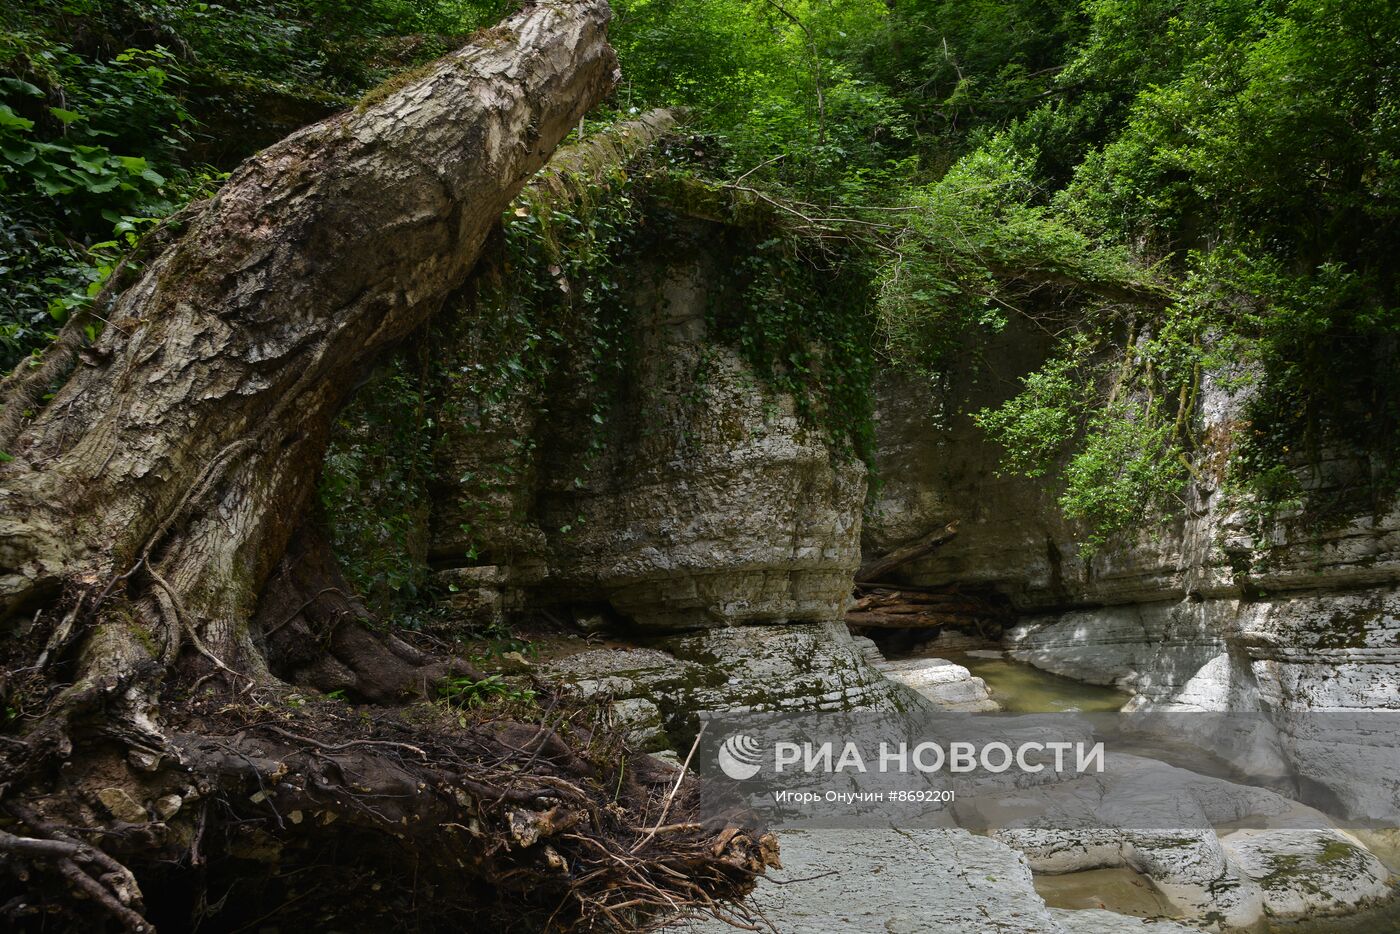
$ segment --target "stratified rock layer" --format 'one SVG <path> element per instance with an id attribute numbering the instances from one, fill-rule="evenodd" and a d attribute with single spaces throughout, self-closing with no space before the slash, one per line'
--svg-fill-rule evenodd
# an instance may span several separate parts
<path id="1" fill-rule="evenodd" d="M 935 658 L 917 658 L 877 663 L 877 668 L 887 677 L 911 689 L 941 709 L 966 712 L 991 712 L 1001 708 L 990 696 L 984 679 L 972 675 L 967 668 L 947 660 Z"/>
<path id="2" fill-rule="evenodd" d="M 1230 388 L 1238 383 L 1205 375 L 1198 408 L 1199 434 L 1216 445 L 1199 458 L 1181 515 L 1084 559 L 1057 508 L 1054 480 L 1002 476 L 996 471 L 1000 453 L 962 413 L 998 404 L 1019 388 L 1017 377 L 1040 365 L 1049 341 L 1028 325 L 1001 335 L 999 346 L 980 357 L 996 370 L 991 379 L 956 373 L 941 394 L 926 382 L 886 373 L 879 394 L 878 467 L 884 486 L 863 530 L 867 552 L 876 553 L 957 518 L 961 521 L 957 538 L 904 570 L 907 584 L 986 587 L 1007 596 L 1023 616 L 1005 638 L 1014 658 L 1090 683 L 1116 685 L 1134 693 L 1133 708 L 1262 711 L 1274 721 L 1301 780 L 1321 783 L 1355 816 L 1366 817 L 1400 809 L 1400 760 L 1359 732 L 1314 736 L 1311 711 L 1400 711 L 1400 504 L 1364 457 L 1345 451 L 1322 452 L 1321 461 L 1294 471 L 1312 500 L 1334 503 L 1330 520 L 1286 515 L 1263 530 L 1251 525 L 1242 504 L 1218 487 L 1230 440 L 1241 428 L 1246 397 Z"/>
<path id="3" fill-rule="evenodd" d="M 463 563 L 469 551 L 483 554 L 494 571 L 472 571 L 461 602 L 489 613 L 529 606 L 604 602 L 621 618 L 646 629 L 686 630 L 754 623 L 833 621 L 839 618 L 859 556 L 860 512 L 865 490 L 864 465 L 832 454 L 822 434 L 799 420 L 791 397 L 769 390 L 738 354 L 706 331 L 710 304 L 730 299 L 716 285 L 725 247 L 721 228 L 697 221 L 676 230 L 660 252 L 668 261 L 639 260 L 629 276 L 634 325 L 624 386 L 609 386 L 587 378 L 588 360 L 562 360 L 559 371 L 569 375 L 545 398 L 532 390 L 486 404 L 471 400 L 443 407 L 457 420 L 445 423 L 440 472 L 446 478 L 477 475 L 507 463 L 511 480 L 477 501 L 472 490 L 446 484 L 434 517 L 432 553 L 439 564 Z M 459 353 L 487 352 L 465 343 Z M 606 416 L 598 412 L 599 399 L 607 400 Z"/>
<path id="4" fill-rule="evenodd" d="M 781 837 L 784 871 L 770 875 L 778 884 L 762 881 L 750 901 L 782 934 L 830 934 L 834 931 L 885 932 L 892 934 L 1077 934 L 1088 931 L 1110 934 L 1186 934 L 1190 929 L 1168 921 L 1149 922 L 1105 911 L 1062 911 L 1048 908 L 1033 886 L 1031 870 L 1024 856 L 997 841 L 954 829 L 870 829 L 788 832 Z M 676 934 L 717 934 L 734 929 L 714 921 L 673 927 Z"/>
<path id="5" fill-rule="evenodd" d="M 552 679 L 572 686 L 586 696 L 606 695 L 618 699 L 644 698 L 658 705 L 677 748 L 684 748 L 697 726 L 696 714 L 711 712 L 734 714 L 751 711 L 902 709 L 918 701 L 880 673 L 841 623 L 830 621 L 811 625 L 748 626 L 713 629 L 647 640 L 647 647 L 591 647 L 542 663 L 542 672 Z"/>

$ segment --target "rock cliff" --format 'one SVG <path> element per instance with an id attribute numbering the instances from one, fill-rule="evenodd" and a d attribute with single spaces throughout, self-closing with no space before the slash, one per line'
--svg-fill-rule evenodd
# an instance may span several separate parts
<path id="1" fill-rule="evenodd" d="M 1361 736 L 1327 736 L 1328 756 L 1307 720 L 1311 711 L 1400 710 L 1400 504 L 1364 459 L 1345 451 L 1325 452 L 1320 460 L 1293 467 L 1312 503 L 1331 503 L 1330 515 L 1286 514 L 1260 528 L 1241 501 L 1222 488 L 1221 474 L 1232 434 L 1241 429 L 1244 394 L 1207 375 L 1198 412 L 1203 434 L 1216 446 L 1198 461 L 1181 511 L 1164 525 L 1084 559 L 1055 503 L 1054 483 L 998 475 L 998 448 L 984 439 L 964 413 L 998 403 L 1017 391 L 1016 378 L 1040 362 L 1047 342 L 1030 330 L 1011 330 L 984 355 L 993 375 L 956 374 L 938 391 L 907 376 L 889 374 L 879 387 L 878 468 L 883 487 L 864 528 L 865 548 L 874 552 L 958 517 L 962 521 L 957 539 L 904 570 L 908 584 L 985 586 L 1007 596 L 1021 616 L 1004 638 L 1014 657 L 1059 674 L 1132 691 L 1132 708 L 1263 711 L 1275 721 L 1299 773 L 1329 786 L 1358 817 L 1394 807 L 1399 786 L 1375 778 L 1393 772 L 1381 751 Z"/>
<path id="2" fill-rule="evenodd" d="M 641 702 L 681 739 L 694 712 L 705 709 L 890 706 L 905 702 L 905 694 L 875 670 L 840 621 L 860 554 L 859 539 L 867 470 L 859 458 L 834 452 L 823 429 L 801 414 L 794 396 L 776 389 L 717 328 L 726 304 L 738 301 L 732 268 L 762 239 L 742 224 L 698 215 L 658 195 L 629 223 L 644 232 L 618 255 L 608 277 L 621 284 L 607 309 L 612 328 L 583 340 L 565 329 L 539 379 L 519 379 L 501 320 L 519 319 L 534 333 L 548 326 L 518 296 L 530 288 L 499 259 L 445 309 L 440 351 L 451 361 L 433 419 L 438 435 L 427 552 L 458 619 L 482 626 L 531 615 L 575 622 L 590 631 L 606 630 L 631 649 L 592 649 L 547 663 L 550 676 L 629 702 Z M 553 266 L 560 291 L 589 288 Z"/>
<path id="3" fill-rule="evenodd" d="M 726 262 L 724 231 L 713 224 L 692 220 L 669 232 L 653 253 L 628 270 L 632 349 L 619 386 L 591 378 L 587 360 L 564 360 L 549 394 L 523 393 L 483 406 L 473 403 L 447 407 L 441 474 L 452 479 L 508 463 L 512 479 L 484 504 L 469 490 L 453 489 L 435 505 L 431 552 L 438 565 L 462 565 L 474 542 L 487 563 L 450 574 L 457 582 L 486 582 L 506 607 L 597 605 L 642 630 L 685 630 L 754 623 L 816 622 L 838 620 L 859 555 L 860 508 L 866 487 L 862 463 L 832 454 L 820 432 L 798 420 L 791 397 L 768 390 L 736 351 L 706 334 L 710 304 L 726 300 L 717 265 Z M 593 419 L 600 395 L 606 398 L 606 414 Z M 459 352 L 458 367 L 474 364 Z"/>

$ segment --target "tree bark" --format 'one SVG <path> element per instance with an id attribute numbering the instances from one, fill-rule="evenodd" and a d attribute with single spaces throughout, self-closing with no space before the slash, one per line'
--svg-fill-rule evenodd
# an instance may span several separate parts
<path id="1" fill-rule="evenodd" d="M 295 134 L 248 160 L 210 201 L 185 210 L 159 234 L 164 246 L 103 309 L 106 326 L 97 342 L 60 341 L 37 370 L 6 379 L 0 443 L 14 459 L 0 466 L 0 625 L 6 626 L 0 694 L 10 712 L 0 735 L 0 806 L 14 822 L 0 837 L 0 897 L 0 914 L 42 925 L 53 909 L 72 919 L 103 913 L 128 930 L 150 930 L 137 880 L 150 866 L 209 866 L 216 843 L 254 823 L 279 846 L 320 833 L 356 833 L 388 874 L 408 865 L 461 901 L 463 876 L 554 902 L 559 923 L 628 924 L 658 904 L 741 892 L 773 857 L 762 835 L 735 827 L 714 846 L 713 829 L 643 836 L 673 776 L 658 766 L 627 767 L 628 749 L 596 734 L 565 701 L 547 723 L 486 723 L 442 708 L 354 715 L 342 701 L 299 702 L 284 677 L 323 685 L 338 670 L 360 699 L 385 703 L 456 667 L 371 634 L 308 530 L 292 556 L 309 557 L 263 600 L 267 611 L 253 623 L 260 596 L 306 514 L 334 416 L 380 354 L 422 324 L 466 277 L 499 214 L 617 77 L 604 0 L 543 0 L 524 9 L 410 82 Z M 71 368 L 61 388 L 31 420 L 15 417 L 38 384 Z M 342 602 L 317 616 L 292 598 L 311 590 Z M 295 629 L 274 629 L 278 609 Z M 74 898 L 40 905 L 59 891 Z"/>
<path id="2" fill-rule="evenodd" d="M 152 261 L 106 316 L 110 323 L 54 399 L 7 451 L 14 459 L 0 474 L 0 608 L 12 611 L 71 578 L 96 585 L 151 559 L 196 617 L 219 615 L 206 634 L 209 647 L 238 648 L 237 619 L 245 620 L 307 499 L 332 418 L 380 352 L 421 324 L 465 277 L 499 214 L 587 109 L 611 87 L 617 66 L 605 36 L 605 3 L 535 5 L 433 67 L 427 76 L 372 103 L 300 131 L 245 163 L 203 209 L 190 213 L 183 237 Z"/>

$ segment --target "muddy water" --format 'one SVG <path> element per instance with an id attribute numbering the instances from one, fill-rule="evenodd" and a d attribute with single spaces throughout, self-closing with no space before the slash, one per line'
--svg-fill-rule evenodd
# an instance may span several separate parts
<path id="1" fill-rule="evenodd" d="M 992 697 L 1008 712 L 1031 713 L 1076 711 L 1087 712 L 1115 712 L 1132 696 L 1114 688 L 1087 684 L 1047 672 L 1030 665 L 1009 659 L 1003 651 L 987 649 L 945 654 L 941 656 L 962 665 L 985 681 Z"/>
<path id="2" fill-rule="evenodd" d="M 1122 914 L 1143 918 L 1171 918 L 1179 916 L 1174 908 L 1156 889 L 1149 878 L 1128 867 L 1099 869 L 1058 875 L 1035 875 L 1034 882 L 1036 891 L 1050 907 L 1076 910 L 1089 909 L 1107 909 Z"/>

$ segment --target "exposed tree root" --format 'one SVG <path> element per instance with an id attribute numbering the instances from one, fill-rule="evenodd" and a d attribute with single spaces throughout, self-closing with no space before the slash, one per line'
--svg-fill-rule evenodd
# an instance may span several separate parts
<path id="1" fill-rule="evenodd" d="M 428 655 L 368 627 L 368 613 L 348 593 L 322 538 L 307 528 L 270 582 L 253 626 L 256 658 L 210 658 L 173 589 L 152 568 L 127 579 L 154 595 L 138 603 L 98 582 L 71 587 L 67 597 L 7 644 L 0 690 L 12 714 L 0 742 L 0 911 L 16 930 L 88 929 L 98 918 L 124 931 L 183 930 L 234 931 L 270 912 L 281 925 L 338 913 L 354 902 L 353 929 L 459 929 L 467 905 L 496 912 L 518 930 L 641 930 L 676 912 L 705 911 L 753 928 L 738 901 L 777 856 L 776 842 L 745 815 L 701 819 L 696 781 L 636 750 L 606 720 L 608 708 L 541 691 L 539 701 L 485 713 L 430 700 L 436 680 L 453 673 L 476 674 L 469 665 Z M 75 619 L 79 628 L 100 627 L 85 650 L 55 651 L 43 665 L 21 664 Z M 312 699 L 328 658 L 350 679 L 336 688 L 349 697 L 400 706 L 354 705 L 349 700 Z M 336 897 L 311 895 L 314 886 L 352 885 Z M 373 878 L 373 899 L 350 880 Z M 87 610 L 101 606 L 101 622 L 87 620 Z M 300 890 L 285 882 L 307 872 Z"/>
<path id="2" fill-rule="evenodd" d="M 431 686 L 447 675 L 458 674 L 478 678 L 482 675 L 461 661 L 433 658 L 391 634 L 373 634 L 367 628 L 372 615 L 352 594 L 322 531 L 309 521 L 297 531 L 264 591 L 253 625 L 274 673 L 289 682 L 328 692 L 341 692 L 353 699 L 387 704 L 428 694 Z"/>
<path id="3" fill-rule="evenodd" d="M 640 931 L 661 916 L 695 909 L 736 916 L 731 902 L 748 891 L 756 875 L 777 862 L 776 842 L 744 819 L 700 820 L 697 784 L 673 767 L 631 749 L 624 736 L 598 721 L 599 709 L 552 695 L 536 706 L 490 716 L 425 702 L 393 710 L 266 695 L 260 688 L 243 695 L 211 692 L 192 698 L 171 687 L 162 701 L 171 730 L 164 751 L 123 750 L 107 730 L 77 735 L 54 788 L 34 796 L 8 796 L 5 807 L 15 823 L 0 835 L 0 900 L 16 927 L 79 925 L 104 915 L 127 931 L 153 931 L 141 894 L 147 878 L 193 891 L 214 865 L 226 885 L 229 864 L 241 864 L 241 875 L 279 878 L 326 857 L 338 871 L 373 870 L 387 907 L 420 890 L 454 895 L 417 912 L 415 925 L 431 930 L 461 910 L 463 892 L 485 901 L 483 908 L 506 910 L 525 929 Z M 231 930 L 272 905 L 256 899 L 236 907 L 203 905 L 205 930 Z M 174 911 L 166 894 L 156 916 Z"/>

